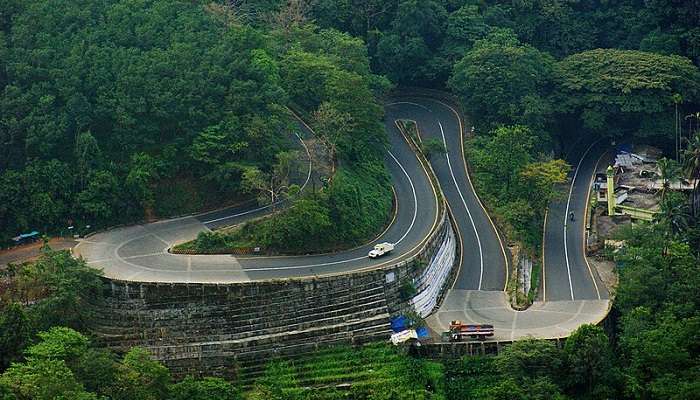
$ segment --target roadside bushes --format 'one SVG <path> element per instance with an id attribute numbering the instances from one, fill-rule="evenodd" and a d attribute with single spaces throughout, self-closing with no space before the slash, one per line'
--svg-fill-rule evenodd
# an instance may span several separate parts
<path id="1" fill-rule="evenodd" d="M 564 161 L 548 159 L 535 153 L 535 143 L 537 136 L 526 126 L 516 125 L 494 129 L 489 136 L 480 136 L 468 142 L 466 151 L 475 175 L 475 186 L 487 205 L 496 211 L 496 217 L 510 238 L 519 238 L 532 251 L 541 244 L 542 228 L 542 220 L 548 203 L 561 194 L 556 189 L 556 185 L 563 183 L 570 168 Z"/>
<path id="2" fill-rule="evenodd" d="M 366 162 L 359 166 L 339 168 L 329 190 L 306 194 L 289 208 L 275 215 L 247 223 L 240 228 L 228 232 L 202 232 L 195 241 L 184 245 L 180 249 L 191 249 L 201 252 L 225 252 L 229 249 L 236 248 L 248 249 L 258 247 L 267 252 L 290 254 L 329 251 L 358 244 L 366 240 L 386 223 L 392 207 L 392 196 L 389 178 L 382 164 Z"/>

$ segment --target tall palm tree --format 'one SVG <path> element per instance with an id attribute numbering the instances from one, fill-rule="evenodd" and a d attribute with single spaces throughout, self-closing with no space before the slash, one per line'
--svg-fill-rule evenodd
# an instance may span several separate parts
<path id="1" fill-rule="evenodd" d="M 675 160 L 671 160 L 666 158 L 662 158 L 656 163 L 660 171 L 662 181 L 661 196 L 661 201 L 663 202 L 667 193 L 671 186 L 673 182 L 679 181 L 681 174 L 681 168 Z"/>
<path id="2" fill-rule="evenodd" d="M 683 169 L 687 177 L 691 179 L 695 179 L 695 184 L 691 198 L 691 203 L 692 205 L 698 195 L 698 190 L 700 190 L 700 132 L 696 132 L 695 135 L 687 139 L 687 144 L 686 148 L 683 152 Z M 691 207 L 695 216 L 699 213 L 696 207 Z"/>
<path id="3" fill-rule="evenodd" d="M 673 195 L 669 195 L 661 202 L 660 213 L 656 214 L 654 218 L 657 223 L 665 224 L 673 235 L 686 231 L 690 223 L 690 216 L 687 203 L 684 196 L 678 193 L 673 193 Z"/>

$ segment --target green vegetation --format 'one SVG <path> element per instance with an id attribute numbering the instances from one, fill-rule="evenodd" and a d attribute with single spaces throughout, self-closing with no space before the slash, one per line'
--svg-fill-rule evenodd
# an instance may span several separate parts
<path id="1" fill-rule="evenodd" d="M 13 265 L 0 271 L 0 280 L 3 286 L 0 295 L 0 369 L 5 368 L 13 361 L 19 359 L 23 350 L 33 339 L 37 332 L 49 329 L 54 326 L 64 326 L 81 330 L 86 328 L 92 316 L 89 306 L 100 302 L 102 286 L 98 271 L 88 267 L 84 262 L 73 258 L 68 251 L 54 252 L 47 248 L 37 261 L 19 266 Z"/>
<path id="2" fill-rule="evenodd" d="M 635 136 L 642 138 L 665 135 L 668 140 L 673 131 L 674 104 L 697 102 L 700 94 L 700 71 L 689 59 L 675 55 L 671 56 L 630 50 L 598 49 L 569 56 L 558 63 L 557 76 L 558 87 L 554 102 L 559 113 L 573 116 L 590 132 L 612 137 L 628 139 Z"/>
<path id="3" fill-rule="evenodd" d="M 6 238 L 28 229 L 58 230 L 72 224 L 102 226 L 141 219 L 158 211 L 176 213 L 196 211 L 188 204 L 210 206 L 240 198 L 239 178 L 245 167 L 252 166 L 267 170 L 275 154 L 288 146 L 289 119 L 284 107 L 288 98 L 279 83 L 276 63 L 264 32 L 243 26 L 227 26 L 204 7 L 185 1 L 168 2 L 116 1 L 99 2 L 51 1 L 27 2 L 7 1 L 2 4 L 2 98 L 0 173 L 0 234 Z M 160 197 L 164 186 L 180 188 L 174 193 L 185 197 L 171 204 L 172 196 Z M 193 182 L 197 182 L 192 191 L 182 190 Z"/>
<path id="4" fill-rule="evenodd" d="M 118 358 L 106 350 L 94 347 L 87 337 L 70 328 L 55 327 L 47 331 L 39 333 L 38 342 L 26 349 L 24 362 L 12 364 L 0 377 L 0 391 L 3 395 L 3 399 L 31 399 L 35 400 L 74 399 L 86 400 L 93 399 L 154 400 L 159 399 L 228 400 L 241 399 L 240 394 L 231 384 L 219 378 L 206 378 L 198 380 L 189 377 L 173 385 L 169 370 L 159 363 L 151 360 L 149 354 L 141 348 L 133 348 L 122 358 Z"/>
<path id="5" fill-rule="evenodd" d="M 339 347 L 317 352 L 298 360 L 288 361 L 273 361 L 268 364 L 263 375 L 257 378 L 246 399 L 322 399 L 326 400 L 349 399 L 444 399 L 444 387 L 442 365 L 410 357 L 397 348 L 384 344 L 375 344 L 359 348 Z"/>
<path id="6" fill-rule="evenodd" d="M 467 156 L 474 171 L 476 188 L 485 201 L 494 211 L 500 225 L 506 228 L 506 233 L 509 237 L 521 240 L 530 249 L 535 249 L 541 245 L 543 216 L 549 202 L 558 196 L 559 192 L 555 189 L 555 185 L 565 182 L 569 166 L 561 160 L 552 160 L 535 153 L 536 136 L 527 126 L 517 125 L 497 128 L 490 136 L 478 136 L 470 141 L 467 146 Z"/>
<path id="7" fill-rule="evenodd" d="M 570 168 L 553 154 L 564 154 L 575 141 L 599 137 L 656 143 L 674 159 L 674 121 L 698 112 L 700 44 L 696 1 L 575 1 L 365 0 L 259 1 L 66 0 L 10 1 L 0 3 L 0 234 L 3 239 L 31 229 L 57 231 L 69 225 L 97 227 L 186 212 L 256 197 L 264 204 L 297 192 L 288 179 L 294 122 L 287 107 L 301 114 L 336 158 L 337 172 L 326 188 L 304 194 L 274 218 L 259 220 L 227 234 L 203 234 L 192 245 L 204 250 L 256 245 L 278 253 L 318 250 L 318 242 L 333 248 L 356 243 L 380 230 L 392 207 L 389 180 L 382 162 L 385 143 L 378 97 L 393 84 L 451 88 L 460 98 L 478 133 L 466 149 L 479 193 L 511 239 L 520 240 L 531 253 L 538 254 L 543 210 Z M 612 254 L 621 278 L 609 328 L 583 326 L 560 348 L 543 341 L 518 341 L 495 357 L 471 357 L 442 364 L 415 359 L 385 345 L 327 350 L 295 361 L 273 361 L 245 394 L 232 383 L 213 378 L 173 381 L 168 370 L 137 347 L 121 358 L 97 346 L 83 333 L 90 320 L 90 303 L 100 302 L 100 275 L 65 252 L 46 252 L 37 263 L 3 269 L 0 286 L 0 397 L 10 399 L 370 399 L 421 398 L 472 399 L 697 399 L 700 379 L 698 292 L 700 233 L 697 208 L 669 188 L 681 177 L 699 176 L 700 135 L 685 133 L 688 142 L 682 162 L 664 161 L 661 212 L 654 224 L 635 225 L 617 233 L 625 246 Z M 425 143 L 425 153 L 441 151 L 437 143 Z"/>
<path id="8" fill-rule="evenodd" d="M 231 240 L 281 251 L 303 251 L 318 237 L 332 237 L 331 246 L 356 242 L 380 230 L 391 208 L 391 192 L 383 163 L 384 133 L 381 123 L 382 111 L 374 97 L 388 88 L 388 81 L 371 73 L 364 43 L 336 30 L 322 30 L 295 17 L 293 6 L 264 8 L 258 21 L 243 20 L 233 9 L 216 3 L 113 0 L 97 3 L 67 1 L 3 2 L 2 49 L 0 140 L 0 235 L 5 239 L 30 229 L 58 232 L 70 225 L 100 227 L 154 217 L 186 213 L 253 197 L 270 204 L 298 190 L 287 179 L 296 154 L 290 150 L 295 126 L 286 107 L 295 108 L 309 120 L 339 159 L 339 172 L 324 192 L 300 202 L 274 222 L 253 224 Z M 301 219 L 307 222 L 301 226 L 293 226 Z"/>
<path id="9" fill-rule="evenodd" d="M 274 217 L 248 223 L 233 232 L 219 234 L 218 244 L 223 244 L 224 248 L 239 247 L 260 247 L 266 251 L 290 253 L 331 250 L 360 243 L 379 231 L 388 220 L 392 204 L 391 183 L 383 163 L 386 139 L 381 122 L 382 110 L 373 98 L 373 91 L 382 91 L 388 86 L 386 82 L 370 73 L 364 45 L 361 41 L 333 31 L 315 33 L 311 26 L 304 26 L 290 33 L 287 39 L 297 44 L 283 56 L 281 72 L 283 85 L 293 104 L 308 112 L 308 118 L 323 142 L 331 148 L 339 160 L 339 166 L 328 187 L 314 193 L 307 193 L 287 210 Z M 203 236 L 190 245 L 199 251 L 216 251 L 220 249 L 209 247 L 210 240 Z"/>
<path id="10" fill-rule="evenodd" d="M 698 297 L 692 295 L 700 290 L 698 242 L 700 227 L 695 216 L 688 215 L 688 224 L 674 230 L 667 215 L 659 223 L 634 225 L 618 231 L 616 238 L 624 241 L 624 247 L 611 254 L 619 269 L 620 277 L 616 300 L 607 330 L 591 325 L 583 325 L 558 348 L 554 342 L 531 340 L 519 341 L 507 347 L 497 356 L 468 357 L 437 362 L 413 358 L 400 349 L 386 344 L 375 344 L 357 348 L 335 347 L 287 360 L 266 360 L 267 366 L 262 375 L 244 375 L 240 381 L 230 382 L 214 378 L 173 380 L 165 367 L 149 358 L 144 349 L 135 348 L 121 358 L 98 347 L 85 336 L 66 326 L 82 329 L 90 318 L 89 303 L 99 301 L 99 274 L 63 252 L 46 252 L 38 262 L 14 267 L 6 271 L 2 281 L 9 285 L 3 293 L 0 317 L 0 393 L 7 399 L 99 398 L 164 400 L 169 399 L 468 399 L 682 399 L 695 398 L 700 380 L 700 355 L 696 340 L 700 319 Z M 675 202 L 673 194 L 664 201 Z"/>

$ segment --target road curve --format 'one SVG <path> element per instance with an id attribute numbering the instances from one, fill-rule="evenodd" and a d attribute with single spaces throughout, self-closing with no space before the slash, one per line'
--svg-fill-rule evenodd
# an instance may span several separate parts
<path id="1" fill-rule="evenodd" d="M 393 122 L 397 119 L 416 120 L 422 139 L 434 138 L 443 142 L 447 153 L 434 155 L 430 161 L 456 223 L 461 250 L 457 276 L 438 311 L 428 317 L 427 322 L 434 332 L 445 331 L 451 320 L 458 319 L 473 323 L 491 323 L 497 328 L 494 340 L 512 340 L 524 337 L 554 338 L 567 336 L 582 323 L 598 323 L 608 312 L 607 294 L 586 261 L 583 251 L 583 222 L 590 179 L 602 145 L 585 148 L 572 159 L 578 166 L 566 201 L 551 204 L 545 232 L 545 284 L 541 293 L 548 293 L 525 312 L 514 311 L 508 303 L 504 290 L 508 279 L 507 254 L 495 228 L 473 189 L 464 159 L 463 140 L 464 122 L 456 109 L 449 104 L 431 97 L 396 97 L 386 104 L 385 124 L 390 144 L 386 162 L 392 177 L 397 198 L 396 218 L 378 240 L 397 243 L 394 253 L 385 259 L 371 260 L 365 257 L 371 244 L 338 253 L 288 257 L 242 257 L 227 255 L 176 255 L 166 252 L 173 245 L 193 238 L 201 231 L 224 225 L 235 224 L 270 211 L 249 206 L 234 207 L 205 214 L 110 230 L 85 239 L 74 249 L 74 253 L 85 258 L 93 266 L 102 268 L 107 277 L 124 280 L 170 282 L 210 282 L 225 283 L 328 275 L 374 268 L 410 257 L 416 253 L 437 222 L 437 195 L 433 190 L 426 172 Z M 564 224 L 567 207 L 577 215 L 574 224 Z"/>
<path id="2" fill-rule="evenodd" d="M 270 211 L 249 205 L 234 207 L 210 213 L 115 229 L 100 233 L 83 240 L 74 249 L 74 255 L 84 257 L 90 265 L 103 270 L 105 276 L 115 279 L 154 282 L 208 282 L 227 283 L 329 275 L 370 268 L 397 262 L 415 255 L 430 232 L 437 224 L 437 196 L 430 183 L 428 176 L 410 147 L 396 127 L 390 114 L 385 121 L 390 146 L 386 158 L 386 164 L 392 177 L 397 200 L 396 218 L 377 240 L 395 243 L 395 249 L 389 256 L 375 260 L 367 259 L 367 253 L 374 242 L 357 248 L 332 254 L 279 257 L 216 255 L 178 255 L 169 253 L 168 249 L 174 245 L 195 238 L 199 232 L 224 225 L 236 224 Z"/>
<path id="3" fill-rule="evenodd" d="M 571 279 L 578 295 L 574 298 L 547 296 L 547 301 L 537 301 L 525 311 L 515 311 L 509 304 L 505 290 L 508 272 L 503 245 L 486 212 L 478 200 L 470 183 L 464 158 L 462 141 L 464 123 L 454 107 L 439 100 L 418 97 L 401 99 L 405 107 L 412 106 L 413 119 L 417 120 L 422 137 L 441 138 L 446 148 L 446 154 L 433 156 L 431 162 L 457 224 L 462 244 L 462 260 L 455 282 L 438 310 L 425 320 L 434 332 L 445 332 L 452 320 L 461 320 L 468 323 L 494 325 L 495 334 L 491 341 L 509 341 L 527 337 L 546 338 L 564 338 L 583 323 L 599 323 L 607 314 L 609 304 L 600 283 L 596 283 L 601 297 L 589 289 L 596 286 L 595 274 L 589 271 L 583 248 L 583 222 L 591 176 L 602 145 L 593 146 L 579 164 L 566 201 L 552 204 L 546 232 L 546 248 L 553 262 L 547 261 L 547 289 L 569 292 L 569 281 L 549 276 L 557 261 L 568 257 L 570 267 L 574 272 Z M 564 217 L 567 205 L 576 215 L 577 225 L 567 225 L 567 239 L 564 247 Z M 559 232 L 560 241 L 548 232 Z"/>

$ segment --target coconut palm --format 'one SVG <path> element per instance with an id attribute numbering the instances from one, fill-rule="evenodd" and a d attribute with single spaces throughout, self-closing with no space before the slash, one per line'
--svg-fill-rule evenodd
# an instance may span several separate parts
<path id="1" fill-rule="evenodd" d="M 685 196 L 679 193 L 670 193 L 661 203 L 660 212 L 655 217 L 656 222 L 664 224 L 669 228 L 671 233 L 675 235 L 680 233 L 686 231 L 690 224 L 690 215 Z"/>
<path id="2" fill-rule="evenodd" d="M 657 165 L 660 171 L 662 181 L 661 196 L 661 201 L 663 202 L 667 193 L 670 188 L 672 183 L 680 180 L 681 176 L 681 168 L 675 160 L 670 160 L 666 158 L 661 158 L 663 159 L 658 160 Z"/>
<path id="3" fill-rule="evenodd" d="M 698 195 L 698 190 L 700 190 L 700 132 L 696 132 L 696 134 L 687 140 L 687 146 L 683 153 L 683 171 L 689 179 L 695 179 L 695 184 L 691 198 L 692 202 Z M 693 207 L 693 213 L 697 214 L 698 210 Z"/>
<path id="4" fill-rule="evenodd" d="M 689 178 L 697 178 L 700 174 L 700 131 L 692 137 L 685 140 L 687 144 L 686 148 L 683 152 L 683 169 Z"/>

